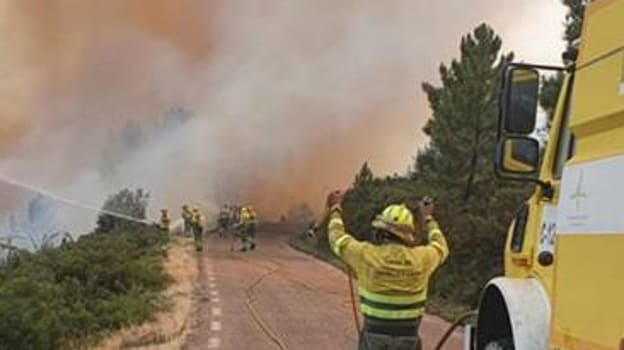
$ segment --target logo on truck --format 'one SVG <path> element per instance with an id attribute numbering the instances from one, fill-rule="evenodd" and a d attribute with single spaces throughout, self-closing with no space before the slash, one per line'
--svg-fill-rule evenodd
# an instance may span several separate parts
<path id="1" fill-rule="evenodd" d="M 584 175 L 583 171 L 581 171 L 579 177 L 579 179 L 577 183 L 575 192 L 571 193 L 570 199 L 575 201 L 576 209 L 577 212 L 581 211 L 581 203 L 583 199 L 587 198 L 587 194 L 583 189 L 583 179 Z"/>

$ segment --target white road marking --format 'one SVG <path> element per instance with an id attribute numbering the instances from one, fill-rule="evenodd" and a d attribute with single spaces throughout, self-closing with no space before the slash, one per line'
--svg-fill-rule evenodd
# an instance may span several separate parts
<path id="1" fill-rule="evenodd" d="M 219 337 L 210 337 L 208 343 L 208 348 L 219 348 L 221 343 L 221 341 Z"/>
<path id="2" fill-rule="evenodd" d="M 215 281 L 215 277 L 211 275 L 209 277 L 208 275 L 208 279 L 210 282 L 214 282 Z"/>
<path id="3" fill-rule="evenodd" d="M 216 288 L 216 284 L 214 282 L 210 282 L 209 284 L 209 288 L 213 289 Z"/>
<path id="4" fill-rule="evenodd" d="M 219 303 L 220 301 L 221 300 L 217 297 L 214 297 L 209 300 L 213 303 Z"/>
<path id="5" fill-rule="evenodd" d="M 211 323 L 210 327 L 211 331 L 220 331 L 222 327 L 222 325 L 220 321 L 211 321 Z"/>
<path id="6" fill-rule="evenodd" d="M 213 307 L 212 310 L 212 315 L 215 316 L 221 316 L 222 312 L 222 311 L 221 307 Z"/>
<path id="7" fill-rule="evenodd" d="M 211 290 L 210 293 L 210 295 L 214 297 L 218 297 L 219 296 L 219 292 L 216 290 Z"/>

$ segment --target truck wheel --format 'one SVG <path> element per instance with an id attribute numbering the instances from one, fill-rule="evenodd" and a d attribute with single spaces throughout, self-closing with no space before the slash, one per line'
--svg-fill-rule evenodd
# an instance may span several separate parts
<path id="1" fill-rule="evenodd" d="M 483 350 L 515 350 L 515 349 L 512 338 L 504 338 L 502 339 L 494 340 L 487 343 Z"/>

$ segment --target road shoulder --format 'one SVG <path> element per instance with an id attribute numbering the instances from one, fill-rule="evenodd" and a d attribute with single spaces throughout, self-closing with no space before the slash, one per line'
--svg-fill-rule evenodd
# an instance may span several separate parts
<path id="1" fill-rule="evenodd" d="M 164 294 L 171 304 L 167 310 L 157 313 L 153 320 L 115 332 L 107 337 L 97 346 L 92 350 L 109 350 L 125 348 L 159 350 L 172 350 L 181 349 L 185 342 L 190 328 L 190 323 L 194 308 L 193 294 L 198 282 L 199 271 L 196 255 L 194 251 L 192 242 L 189 238 L 181 237 L 173 237 L 167 248 L 167 255 L 163 262 L 163 266 L 168 275 L 173 279 Z"/>

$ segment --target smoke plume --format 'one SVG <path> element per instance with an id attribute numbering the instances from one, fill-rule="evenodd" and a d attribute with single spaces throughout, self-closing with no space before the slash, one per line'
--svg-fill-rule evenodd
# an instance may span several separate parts
<path id="1" fill-rule="evenodd" d="M 404 172 L 417 147 L 424 142 L 419 130 L 429 113 L 418 86 L 422 80 L 434 78 L 438 63 L 455 55 L 459 36 L 486 19 L 505 34 L 527 10 L 539 12 L 539 1 L 382 1 L 372 0 L 268 1 L 122 0 L 92 1 L 70 0 L 4 0 L 0 1 L 0 72 L 4 78 L 0 85 L 0 172 L 97 206 L 109 194 L 125 186 L 140 186 L 152 191 L 153 211 L 162 206 L 177 210 L 182 202 L 198 203 L 208 210 L 228 201 L 252 202 L 263 215 L 274 216 L 285 213 L 292 204 L 306 201 L 316 208 L 327 190 L 348 186 L 360 164 L 369 160 L 377 173 Z M 15 204 L 33 194 L 17 195 L 14 190 L 0 184 L 0 192 Z M 185 112 L 190 116 L 172 124 L 167 122 L 171 109 Z"/>

